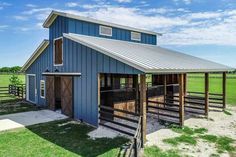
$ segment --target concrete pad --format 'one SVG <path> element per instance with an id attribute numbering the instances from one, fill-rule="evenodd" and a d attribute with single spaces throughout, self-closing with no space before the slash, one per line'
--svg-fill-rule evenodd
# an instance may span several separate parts
<path id="1" fill-rule="evenodd" d="M 12 114 L 4 115 L 0 116 L 0 131 L 3 131 L 13 129 L 20 128 L 31 125 L 48 122 L 52 121 L 65 119 L 69 117 L 66 116 L 56 112 L 49 110 L 39 110 L 41 111 L 36 111 L 24 112 Z"/>

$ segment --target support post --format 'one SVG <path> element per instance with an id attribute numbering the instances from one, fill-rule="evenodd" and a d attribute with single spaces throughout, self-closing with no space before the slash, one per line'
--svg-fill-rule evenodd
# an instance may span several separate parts
<path id="1" fill-rule="evenodd" d="M 223 109 L 226 109 L 226 79 L 227 77 L 226 72 L 223 72 L 223 77 L 222 84 L 223 82 L 222 86 L 222 90 L 224 91 L 222 91 L 223 97 Z"/>
<path id="2" fill-rule="evenodd" d="M 184 78 L 183 74 L 179 74 L 179 118 L 180 126 L 184 126 L 184 81 L 183 76 Z"/>
<path id="3" fill-rule="evenodd" d="M 138 75 L 133 75 L 133 88 L 135 88 L 135 113 L 139 113 L 140 109 L 139 111 L 139 90 L 138 79 Z"/>
<path id="4" fill-rule="evenodd" d="M 165 102 L 166 104 L 167 91 L 167 78 L 165 74 L 164 77 L 164 104 Z M 165 104 L 164 105 L 165 108 Z"/>
<path id="5" fill-rule="evenodd" d="M 184 74 L 184 96 L 187 96 L 187 74 Z"/>
<path id="6" fill-rule="evenodd" d="M 140 104 L 140 114 L 143 118 L 142 119 L 142 142 L 145 143 L 146 141 L 146 132 L 147 128 L 146 121 L 146 78 L 145 74 L 141 74 L 140 77 L 140 102 L 139 100 Z"/>
<path id="7" fill-rule="evenodd" d="M 209 73 L 205 73 L 205 115 L 208 119 L 209 107 Z"/>

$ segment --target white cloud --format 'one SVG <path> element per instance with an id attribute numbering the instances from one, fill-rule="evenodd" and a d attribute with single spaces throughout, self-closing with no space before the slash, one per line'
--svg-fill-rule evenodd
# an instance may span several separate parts
<path id="1" fill-rule="evenodd" d="M 128 3 L 132 2 L 132 0 L 114 0 L 120 3 Z"/>
<path id="2" fill-rule="evenodd" d="M 0 25 L 0 32 L 1 32 L 8 28 L 10 26 L 6 25 Z"/>
<path id="3" fill-rule="evenodd" d="M 190 18 L 193 19 L 205 19 L 214 18 L 218 18 L 222 16 L 222 14 L 221 13 L 213 12 L 201 12 L 197 13 L 194 13 L 190 14 Z"/>
<path id="4" fill-rule="evenodd" d="M 7 2 L 0 2 L 0 10 L 4 9 L 6 7 L 11 6 L 11 4 Z"/>
<path id="5" fill-rule="evenodd" d="M 177 4 L 181 2 L 187 5 L 191 4 L 192 2 L 192 0 L 173 0 L 173 2 L 175 2 Z"/>
<path id="6" fill-rule="evenodd" d="M 27 16 L 23 16 L 17 15 L 12 17 L 14 18 L 14 19 L 23 21 L 27 21 L 28 19 L 28 17 Z"/>
<path id="7" fill-rule="evenodd" d="M 38 20 L 35 28 L 40 29 L 43 22 L 52 10 L 56 10 L 69 13 L 88 17 L 103 20 L 109 22 L 140 28 L 154 31 L 165 34 L 161 37 L 159 37 L 158 43 L 162 45 L 192 45 L 201 44 L 232 45 L 236 45 L 236 10 L 224 10 L 226 11 L 219 10 L 215 12 L 191 12 L 183 8 L 174 9 L 172 8 L 152 8 L 144 10 L 138 7 L 130 8 L 132 7 L 125 7 L 110 5 L 106 3 L 95 4 L 95 5 L 90 4 L 79 6 L 86 11 L 79 11 L 74 9 L 70 9 L 60 10 L 53 8 L 32 8 L 29 10 L 24 12 L 23 15 L 27 15 Z M 21 31 L 25 31 L 28 29 L 25 28 Z"/>
<path id="8" fill-rule="evenodd" d="M 192 0 L 183 0 L 184 3 L 187 4 L 187 5 L 192 3 Z"/>
<path id="9" fill-rule="evenodd" d="M 38 6 L 34 4 L 26 4 L 27 7 L 34 8 Z"/>
<path id="10" fill-rule="evenodd" d="M 75 2 L 69 2 L 65 4 L 67 7 L 75 7 L 79 6 L 79 4 Z"/>

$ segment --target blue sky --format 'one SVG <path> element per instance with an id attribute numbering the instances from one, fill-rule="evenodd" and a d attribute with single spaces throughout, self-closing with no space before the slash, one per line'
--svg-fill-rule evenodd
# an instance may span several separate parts
<path id="1" fill-rule="evenodd" d="M 158 45 L 217 62 L 236 67 L 236 0 L 140 0 L 113 0 L 109 1 L 103 0 L 36 0 L 0 0 L 0 67 L 18 65 L 22 66 L 42 40 L 48 38 L 48 30 L 42 28 L 42 24 L 52 10 L 58 10 L 90 17 L 115 23 L 137 27 L 163 33 L 163 36 L 158 38 Z"/>

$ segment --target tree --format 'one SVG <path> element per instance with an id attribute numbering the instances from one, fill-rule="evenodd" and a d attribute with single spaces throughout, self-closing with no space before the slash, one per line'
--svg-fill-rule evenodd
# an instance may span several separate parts
<path id="1" fill-rule="evenodd" d="M 17 85 L 22 84 L 22 82 L 17 75 L 13 74 L 10 78 L 9 80 L 12 85 Z"/>

